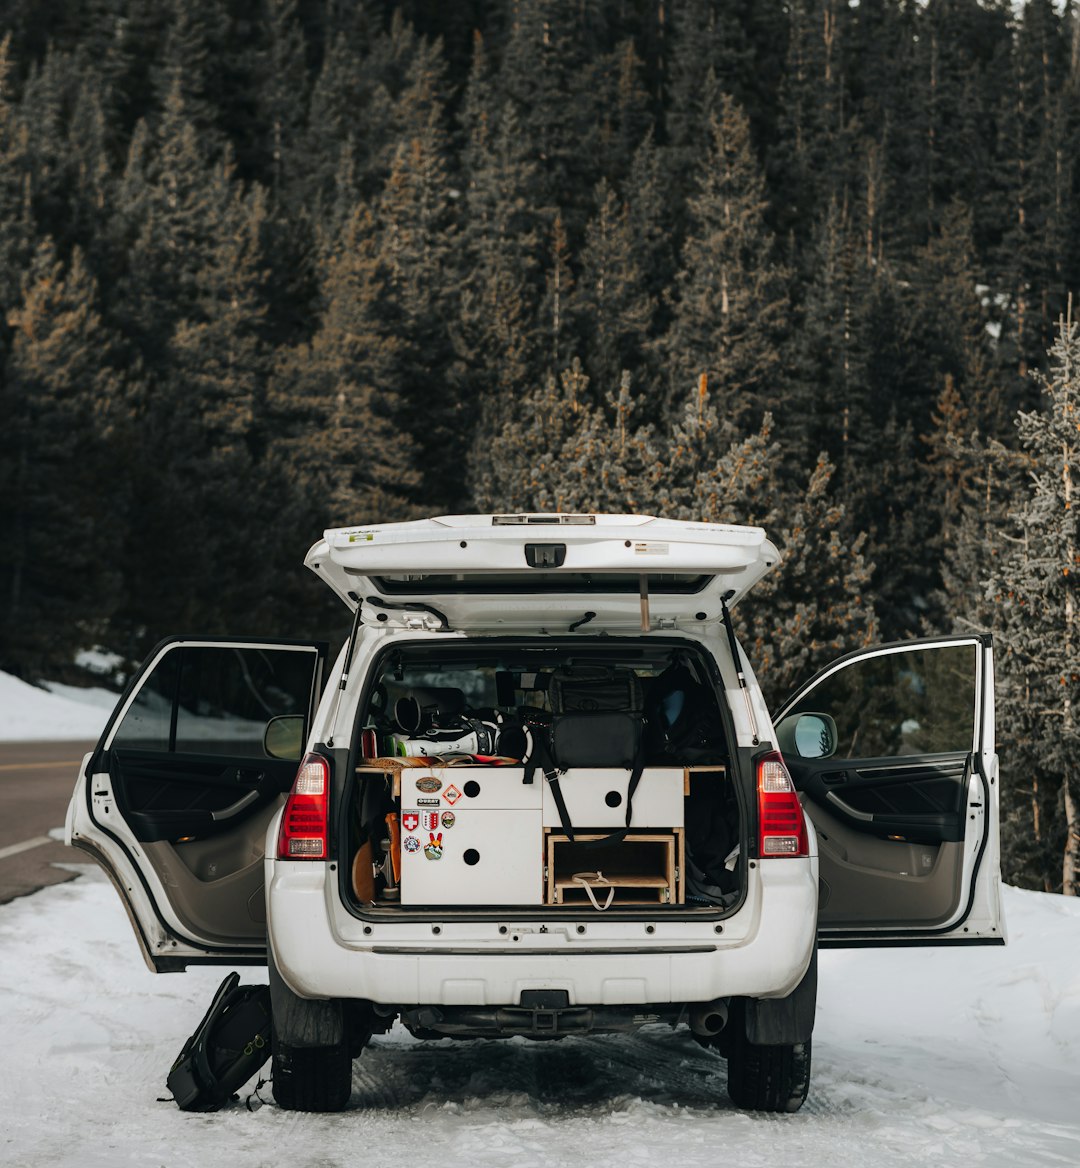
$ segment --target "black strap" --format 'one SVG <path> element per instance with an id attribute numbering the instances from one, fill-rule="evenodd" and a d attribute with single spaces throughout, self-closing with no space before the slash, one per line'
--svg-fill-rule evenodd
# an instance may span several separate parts
<path id="1" fill-rule="evenodd" d="M 562 772 L 555 765 L 547 738 L 534 730 L 533 737 L 533 750 L 524 765 L 523 784 L 532 784 L 537 766 L 542 769 L 544 777 L 550 788 L 564 833 L 571 842 L 576 842 L 574 831 L 559 781 Z M 643 738 L 639 738 L 633 761 L 627 791 L 625 825 L 622 829 L 596 840 L 580 841 L 581 848 L 593 848 L 621 842 L 629 832 L 631 826 L 633 798 L 642 777 L 645 763 Z"/>
<path id="2" fill-rule="evenodd" d="M 583 848 L 598 847 L 621 842 L 629 832 L 632 818 L 632 811 L 633 797 L 640 782 L 644 767 L 644 751 L 640 741 L 633 761 L 632 769 L 627 791 L 627 801 L 625 823 L 624 828 L 600 839 L 591 841 L 584 841 L 579 845 Z"/>
<path id="3" fill-rule="evenodd" d="M 533 728 L 533 749 L 525 763 L 524 784 L 532 784 L 537 766 L 541 768 L 553 795 L 563 831 L 572 843 L 575 839 L 574 831 L 559 783 L 560 772 L 554 763 L 545 731 Z"/>

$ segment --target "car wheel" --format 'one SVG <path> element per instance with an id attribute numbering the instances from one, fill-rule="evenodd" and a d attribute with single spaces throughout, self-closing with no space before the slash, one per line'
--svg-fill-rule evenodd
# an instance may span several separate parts
<path id="1" fill-rule="evenodd" d="M 811 1039 L 801 1043 L 778 1045 L 760 1045 L 747 1040 L 743 1004 L 737 1000 L 732 1003 L 732 1012 L 727 1029 L 728 1095 L 736 1106 L 748 1110 L 791 1113 L 799 1110 L 808 1095 L 811 1065 Z"/>
<path id="2" fill-rule="evenodd" d="M 352 1085 L 352 1057 L 347 1044 L 324 1047 L 296 1047 L 281 1043 L 275 1038 L 272 1051 L 272 1087 L 274 1099 L 282 1109 L 309 1112 L 330 1112 L 342 1110 L 348 1102 Z"/>

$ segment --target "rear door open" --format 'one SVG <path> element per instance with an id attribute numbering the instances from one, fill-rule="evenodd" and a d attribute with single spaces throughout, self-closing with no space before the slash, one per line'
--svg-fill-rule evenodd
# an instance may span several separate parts
<path id="1" fill-rule="evenodd" d="M 954 943 L 1005 943 L 1000 894 L 998 819 L 998 765 L 995 746 L 992 643 L 988 635 L 905 642 L 850 654 L 819 673 L 780 710 L 776 722 L 779 745 L 817 833 L 820 869 L 819 942 L 822 946 Z"/>
<path id="2" fill-rule="evenodd" d="M 362 622 L 377 627 L 418 627 L 476 632 L 644 631 L 690 625 L 720 617 L 723 602 L 732 605 L 781 558 L 761 528 L 676 521 L 643 516 L 545 514 L 444 516 L 422 521 L 330 530 L 309 552 L 306 562 L 354 611 L 360 605 Z"/>
<path id="3" fill-rule="evenodd" d="M 327 646 L 313 643 L 171 639 L 157 646 L 118 703 L 94 752 L 83 761 L 68 814 L 68 842 L 90 853 L 106 870 L 123 899 L 149 965 L 161 973 L 194 963 L 265 961 L 265 917 L 262 862 L 266 829 L 292 782 L 321 683 Z"/>

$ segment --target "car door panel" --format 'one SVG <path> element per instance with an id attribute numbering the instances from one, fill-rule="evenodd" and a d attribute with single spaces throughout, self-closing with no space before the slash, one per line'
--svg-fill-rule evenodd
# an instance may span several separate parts
<path id="1" fill-rule="evenodd" d="M 797 785 L 817 805 L 826 808 L 852 829 L 882 838 L 902 837 L 912 841 L 928 843 L 958 842 L 964 839 L 963 813 L 971 755 L 931 755 L 910 763 L 887 758 L 843 762 L 840 766 L 835 759 L 791 761 L 793 772 L 798 772 Z"/>
<path id="2" fill-rule="evenodd" d="M 776 728 L 787 765 L 817 834 L 819 866 L 819 945 L 957 942 L 1002 943 L 1004 936 L 1000 892 L 992 647 L 989 637 L 957 637 L 905 642 L 850 654 L 812 679 L 779 711 Z M 796 736 L 800 718 L 809 717 L 813 733 Z"/>
<path id="3" fill-rule="evenodd" d="M 274 757 L 267 751 L 266 728 L 276 720 L 303 721 L 302 742 L 319 694 L 327 647 L 320 643 L 173 639 L 156 647 L 116 707 L 99 744 L 81 769 L 68 818 L 69 841 L 91 853 L 106 869 L 123 898 L 150 966 L 163 971 L 205 961 L 257 961 L 265 959 L 265 918 L 262 863 L 266 831 L 295 775 L 298 759 Z"/>
<path id="4" fill-rule="evenodd" d="M 122 813 L 136 839 L 144 842 L 190 837 L 204 837 L 225 831 L 237 817 L 257 810 L 288 790 L 296 771 L 296 762 L 266 759 L 254 766 L 250 758 L 179 755 L 163 756 L 159 753 L 117 748 L 112 751 L 110 766 L 114 789 Z"/>

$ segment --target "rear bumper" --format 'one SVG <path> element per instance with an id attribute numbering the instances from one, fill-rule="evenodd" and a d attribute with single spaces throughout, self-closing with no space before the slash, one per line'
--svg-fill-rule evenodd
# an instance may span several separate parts
<path id="1" fill-rule="evenodd" d="M 595 914 L 578 933 L 582 918 L 560 919 L 555 910 L 549 922 L 516 923 L 510 910 L 502 920 L 460 921 L 439 918 L 437 908 L 425 922 L 365 923 L 350 915 L 339 902 L 335 874 L 326 863 L 267 860 L 266 882 L 270 941 L 278 971 L 297 995 L 308 998 L 360 998 L 387 1005 L 515 1006 L 524 990 L 566 990 L 570 1006 L 607 1006 L 699 1002 L 735 995 L 774 997 L 788 995 L 804 974 L 813 951 L 816 930 L 817 878 L 815 859 L 769 860 L 753 868 L 747 899 L 740 912 L 722 921 L 666 919 L 660 911 L 650 920 L 624 921 Z"/>

